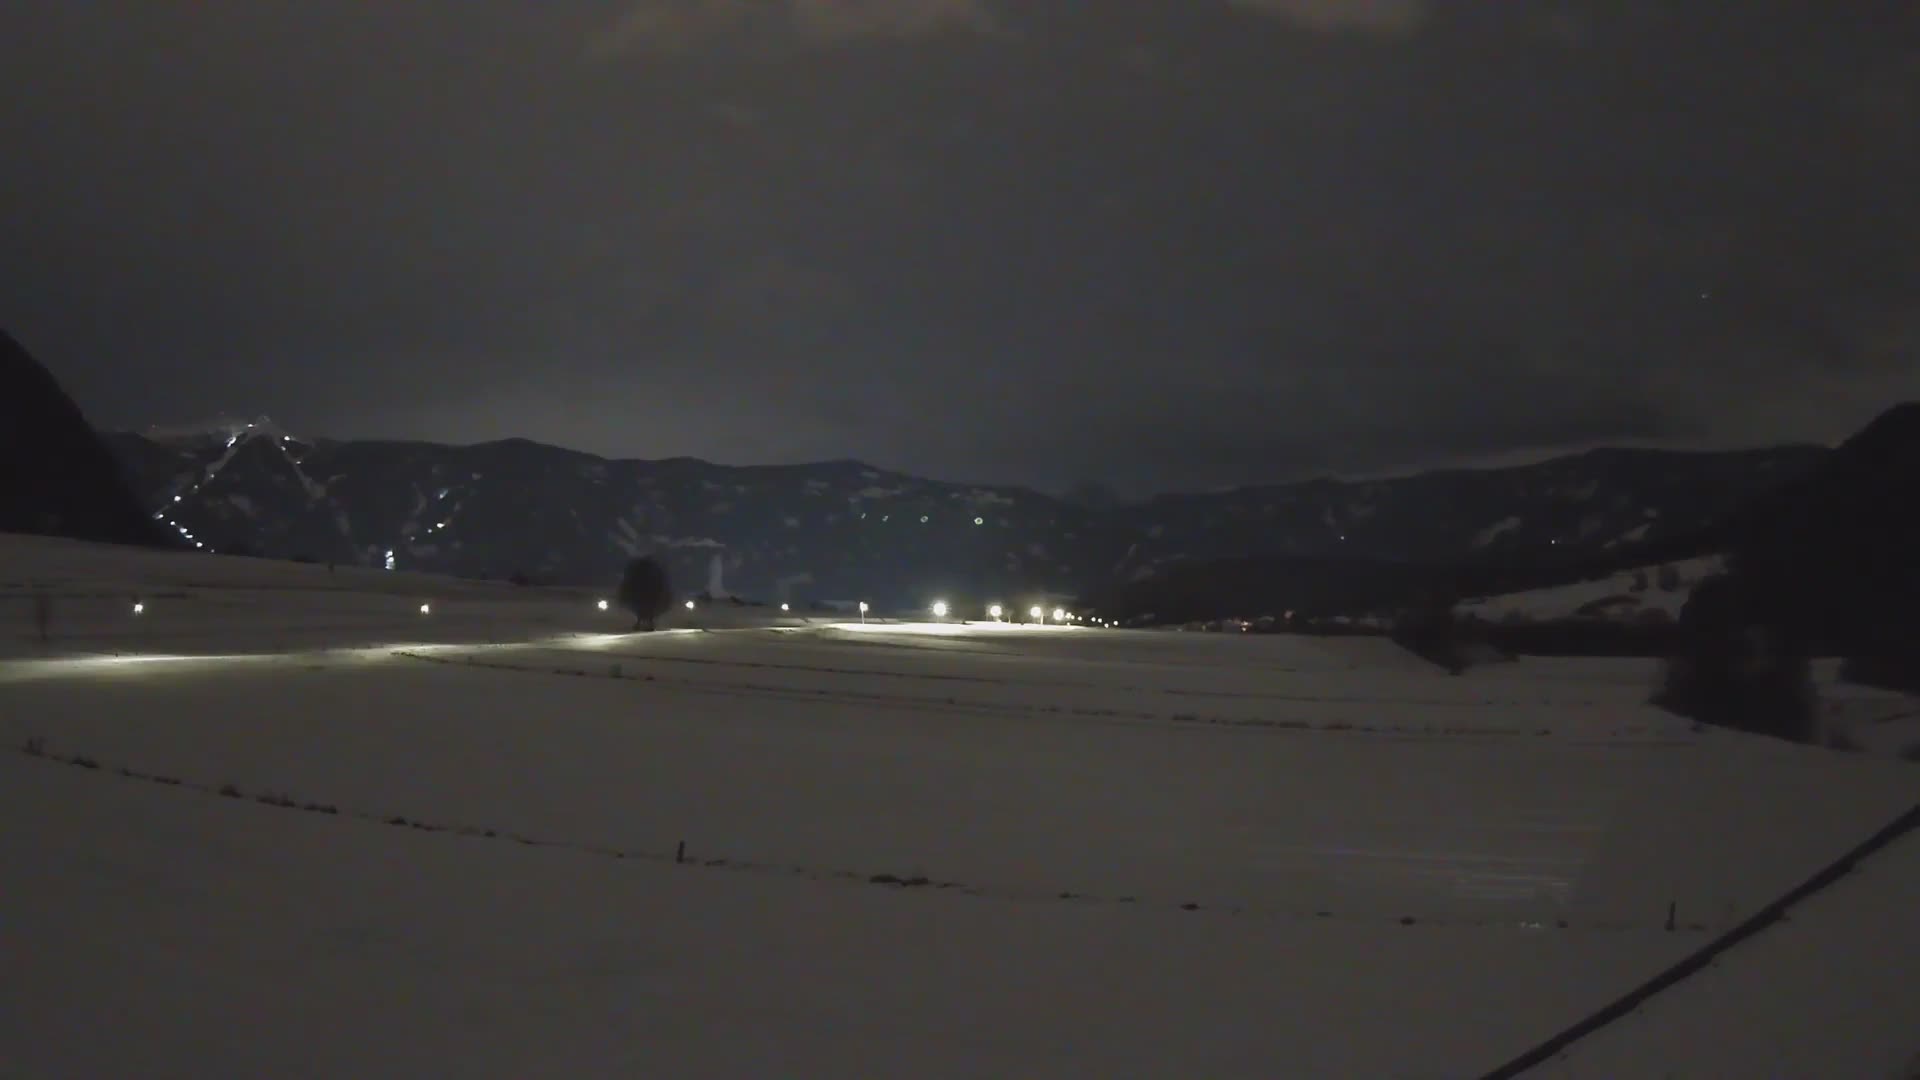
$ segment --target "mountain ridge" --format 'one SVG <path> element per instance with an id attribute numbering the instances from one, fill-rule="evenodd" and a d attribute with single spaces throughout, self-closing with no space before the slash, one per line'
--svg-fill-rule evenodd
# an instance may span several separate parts
<path id="1" fill-rule="evenodd" d="M 147 501 L 171 526 L 220 550 L 451 573 L 584 584 L 607 581 L 634 553 L 661 553 L 677 582 L 703 582 L 717 553 L 732 591 L 787 600 L 868 598 L 879 604 L 908 607 L 941 595 L 961 604 L 1026 594 L 1083 594 L 1122 581 L 1150 578 L 1172 565 L 1218 558 L 1298 557 L 1347 563 L 1566 562 L 1691 534 L 1740 500 L 1813 467 L 1829 450 L 1801 445 L 1737 451 L 1590 450 L 1529 465 L 1447 470 L 1370 480 L 1327 478 L 1203 493 L 1172 493 L 1098 509 L 1019 485 L 948 483 L 846 459 L 787 465 L 723 465 L 692 458 L 616 459 L 519 438 L 457 446 L 423 441 L 299 439 L 267 424 L 232 435 L 156 441 L 128 431 L 107 436 Z"/>

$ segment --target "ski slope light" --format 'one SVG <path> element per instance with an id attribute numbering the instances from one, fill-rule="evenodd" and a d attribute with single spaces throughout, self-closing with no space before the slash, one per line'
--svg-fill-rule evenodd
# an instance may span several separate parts
<path id="1" fill-rule="evenodd" d="M 1029 613 L 1030 617 L 1038 621 L 1044 622 L 1045 614 L 1043 607 L 1035 606 L 1030 609 Z"/>
<path id="2" fill-rule="evenodd" d="M 1004 610 L 1002 606 L 998 604 L 993 604 L 988 609 L 988 613 L 990 618 L 997 620 L 1001 619 L 1004 614 Z"/>
<path id="3" fill-rule="evenodd" d="M 602 599 L 597 601 L 597 609 L 601 611 L 608 611 L 610 606 L 608 600 Z"/>
<path id="4" fill-rule="evenodd" d="M 936 601 L 931 607 L 931 612 L 935 618 L 943 619 L 947 617 L 949 610 L 948 604 L 944 601 Z"/>
<path id="5" fill-rule="evenodd" d="M 1052 618 L 1057 622 L 1063 622 L 1067 621 L 1068 615 L 1062 608 L 1055 608 L 1052 613 Z"/>
<path id="6" fill-rule="evenodd" d="M 427 615 L 431 613 L 431 607 L 430 603 L 422 603 L 419 607 L 420 614 Z"/>

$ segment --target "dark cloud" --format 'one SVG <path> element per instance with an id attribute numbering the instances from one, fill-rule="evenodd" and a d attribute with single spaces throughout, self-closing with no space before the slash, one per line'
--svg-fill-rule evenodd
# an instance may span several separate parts
<path id="1" fill-rule="evenodd" d="M 1 319 L 47 360 L 100 422 L 126 426 L 265 411 L 298 431 L 469 440 L 519 434 L 611 454 L 775 461 L 851 456 L 944 475 L 1056 486 L 1093 476 L 1133 491 L 1487 458 L 1614 440 L 1712 445 L 1839 437 L 1920 383 L 1920 13 L 1909 5 L 1758 0 L 1739 6 L 1612 0 L 1493 5 L 1347 0 L 1115 0 L 1101 5 L 944 0 L 654 0 L 648 3 L 161 4 L 29 1 L 0 8 Z"/>

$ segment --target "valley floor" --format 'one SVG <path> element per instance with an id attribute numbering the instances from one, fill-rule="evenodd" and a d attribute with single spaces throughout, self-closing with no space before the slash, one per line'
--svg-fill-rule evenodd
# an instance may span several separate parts
<path id="1" fill-rule="evenodd" d="M 1914 765 L 1694 729 L 1642 704 L 1653 671 L 1637 661 L 1522 661 L 1448 678 L 1380 641 L 935 625 L 813 623 L 720 609 L 658 635 L 624 635 L 591 595 L 0 538 L 0 852 L 0 1075 L 979 1075 L 1451 1077 L 1481 1075 L 1606 1005 L 1768 904 L 1914 805 Z M 1917 1051 L 1920 838 L 1905 837 L 1719 960 L 1541 1066 L 1540 1076 L 1895 1076 Z M 32 591 L 58 594 L 55 640 L 39 643 L 24 612 Z"/>

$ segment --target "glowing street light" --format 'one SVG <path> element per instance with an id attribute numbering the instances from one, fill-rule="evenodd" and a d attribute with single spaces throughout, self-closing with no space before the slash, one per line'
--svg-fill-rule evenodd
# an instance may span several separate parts
<path id="1" fill-rule="evenodd" d="M 684 603 L 685 608 L 690 611 L 695 609 L 696 605 L 694 600 L 690 599 Z"/>
<path id="2" fill-rule="evenodd" d="M 943 619 L 947 617 L 949 610 L 948 604 L 944 601 L 936 601 L 931 607 L 931 611 L 934 617 L 939 619 Z"/>
<path id="3" fill-rule="evenodd" d="M 1064 609 L 1059 608 L 1055 608 L 1052 613 L 1054 621 L 1063 623 L 1067 621 L 1068 615 Z"/>
<path id="4" fill-rule="evenodd" d="M 859 601 L 858 608 L 861 618 L 862 625 L 866 620 L 866 616 L 869 610 L 869 604 L 865 601 Z"/>
<path id="5" fill-rule="evenodd" d="M 597 600 L 597 609 L 603 612 L 608 611 L 610 606 L 608 601 L 604 599 Z"/>
<path id="6" fill-rule="evenodd" d="M 423 615 L 429 615 L 431 612 L 431 607 L 430 603 L 422 603 L 419 607 L 419 612 Z"/>
<path id="7" fill-rule="evenodd" d="M 132 614 L 136 616 L 143 614 L 144 610 L 144 603 L 136 601 L 132 606 Z"/>
<path id="8" fill-rule="evenodd" d="M 1004 610 L 1002 606 L 998 604 L 993 604 L 988 609 L 989 617 L 996 620 L 1000 620 L 1004 614 Z"/>
<path id="9" fill-rule="evenodd" d="M 1037 621 L 1041 622 L 1045 622 L 1045 610 L 1041 607 L 1037 605 L 1030 609 L 1029 613 L 1030 617 Z"/>
<path id="10" fill-rule="evenodd" d="M 790 604 L 784 601 L 780 606 L 781 612 L 786 612 L 790 611 Z"/>

